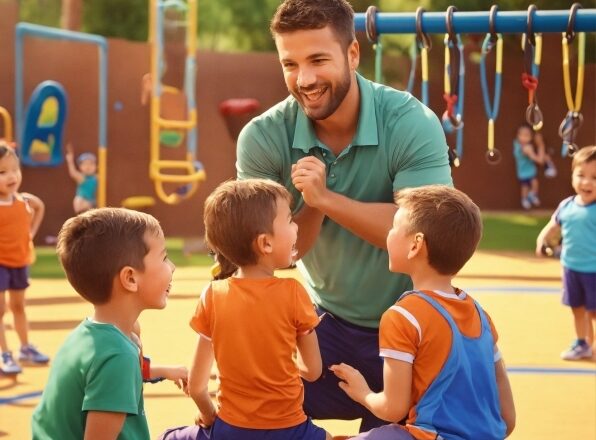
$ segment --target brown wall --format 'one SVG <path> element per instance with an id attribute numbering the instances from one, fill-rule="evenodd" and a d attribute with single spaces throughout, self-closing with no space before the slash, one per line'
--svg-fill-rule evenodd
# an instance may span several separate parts
<path id="1" fill-rule="evenodd" d="M 174 206 L 159 202 L 147 211 L 158 217 L 168 235 L 194 236 L 202 234 L 202 204 L 207 194 L 220 182 L 234 176 L 235 145 L 218 110 L 220 102 L 229 98 L 258 98 L 264 110 L 287 95 L 276 54 L 229 54 L 197 52 L 197 100 L 199 121 L 198 159 L 204 164 L 208 179 L 191 199 Z M 516 128 L 524 119 L 527 96 L 519 81 L 523 65 L 519 47 L 510 42 L 505 49 L 503 84 L 500 113 L 496 125 L 496 146 L 504 154 L 500 165 L 488 165 L 485 161 L 487 122 L 483 109 L 478 64 L 467 63 L 465 106 L 465 138 L 462 166 L 453 172 L 456 185 L 469 194 L 484 209 L 518 209 L 519 199 L 511 147 Z M 149 48 L 147 44 L 111 39 L 109 43 L 108 150 L 108 204 L 117 206 L 126 197 L 137 195 L 154 195 L 154 188 L 148 177 L 149 147 L 149 109 L 140 104 L 141 76 L 149 70 Z M 67 89 L 69 106 L 64 139 L 73 141 L 77 153 L 97 149 L 97 73 L 98 65 L 96 48 L 83 44 L 27 38 L 25 46 L 25 96 L 27 100 L 37 83 L 47 79 L 59 81 Z M 560 158 L 560 140 L 556 131 L 566 112 L 562 81 L 560 36 L 546 36 L 538 96 L 545 119 L 544 134 L 548 147 L 552 147 L 559 174 L 555 179 L 540 178 L 542 199 L 546 208 L 552 208 L 571 191 L 570 184 L 569 158 Z M 72 215 L 71 203 L 76 184 L 67 176 L 66 165 L 55 168 L 23 168 L 23 191 L 31 191 L 46 202 L 47 212 L 39 237 L 55 234 L 65 219 Z M 0 104 L 14 113 L 14 25 L 17 19 L 16 1 L 0 2 L 0 65 L 10 67 L 0 69 Z M 588 65 L 586 71 L 583 112 L 585 122 L 576 141 L 580 145 L 594 144 L 595 65 Z M 442 90 L 443 48 L 437 46 L 431 53 L 431 107 L 439 114 L 443 113 Z M 407 60 L 386 58 L 385 68 L 400 70 L 404 79 L 409 65 Z M 467 54 L 478 49 L 468 44 Z M 362 41 L 363 51 L 371 50 Z"/>

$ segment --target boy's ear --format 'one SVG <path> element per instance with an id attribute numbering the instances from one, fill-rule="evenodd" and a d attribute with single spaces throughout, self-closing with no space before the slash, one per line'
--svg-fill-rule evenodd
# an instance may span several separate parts
<path id="1" fill-rule="evenodd" d="M 410 247 L 407 258 L 412 259 L 419 255 L 422 251 L 425 245 L 424 238 L 424 234 L 420 232 L 414 234 L 413 240 L 410 242 Z"/>
<path id="2" fill-rule="evenodd" d="M 138 289 L 137 271 L 130 266 L 124 266 L 120 271 L 118 275 L 118 279 L 121 285 L 124 289 L 135 293 Z"/>
<path id="3" fill-rule="evenodd" d="M 259 255 L 266 255 L 272 252 L 272 244 L 270 238 L 268 234 L 263 233 L 258 235 L 254 242 L 256 251 Z"/>

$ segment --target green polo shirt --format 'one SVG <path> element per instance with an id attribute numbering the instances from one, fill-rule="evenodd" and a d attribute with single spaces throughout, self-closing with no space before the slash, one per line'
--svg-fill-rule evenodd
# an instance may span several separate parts
<path id="1" fill-rule="evenodd" d="M 294 213 L 303 207 L 303 199 L 291 182 L 291 165 L 306 156 L 314 155 L 327 164 L 327 187 L 333 191 L 362 202 L 381 202 L 392 203 L 394 193 L 405 187 L 414 187 L 429 184 L 452 184 L 445 137 L 440 123 L 436 115 L 410 94 L 377 84 L 357 75 L 360 97 L 359 123 L 353 141 L 337 156 L 317 138 L 313 126 L 293 97 L 289 97 L 252 120 L 240 133 L 237 145 L 237 178 L 265 178 L 277 181 L 289 189 L 294 198 Z M 387 251 L 374 246 L 358 237 L 329 218 L 325 218 L 318 238 L 314 246 L 297 264 L 306 281 L 309 293 L 316 303 L 340 318 L 365 327 L 377 327 L 382 313 L 396 302 L 401 294 L 412 287 L 410 277 L 389 272 Z"/>

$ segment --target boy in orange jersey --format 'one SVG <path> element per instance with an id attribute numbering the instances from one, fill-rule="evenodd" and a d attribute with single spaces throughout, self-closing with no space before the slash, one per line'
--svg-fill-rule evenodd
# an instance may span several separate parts
<path id="1" fill-rule="evenodd" d="M 37 350 L 28 340 L 28 324 L 25 309 L 25 292 L 28 285 L 28 266 L 33 261 L 32 241 L 41 223 L 44 213 L 44 204 L 39 198 L 31 194 L 18 192 L 22 179 L 19 160 L 14 150 L 2 141 L 0 145 L 0 348 L 1 352 L 0 369 L 4 374 L 17 374 L 22 371 L 21 366 L 17 363 L 8 347 L 3 321 L 6 308 L 5 291 L 9 292 L 9 306 L 13 315 L 15 329 L 21 344 L 18 360 L 39 364 L 46 364 L 50 358 Z"/>
<path id="2" fill-rule="evenodd" d="M 283 186 L 272 181 L 260 179 L 249 179 L 241 181 L 228 181 L 219 186 L 206 200 L 204 214 L 206 241 L 216 255 L 222 271 L 205 289 L 190 324 L 199 336 L 189 378 L 189 391 L 199 410 L 195 426 L 168 430 L 160 439 L 260 440 L 323 440 L 332 438 L 324 430 L 314 425 L 303 411 L 303 386 L 301 380 L 314 381 L 322 374 L 322 363 L 315 328 L 319 321 L 309 296 L 299 282 L 292 278 L 276 278 L 274 270 L 290 266 L 296 254 L 297 226 L 293 221 L 290 208 L 291 196 Z M 218 366 L 220 386 L 217 395 L 218 407 L 214 406 L 207 388 L 214 357 Z"/>
<path id="3" fill-rule="evenodd" d="M 396 201 L 399 208 L 387 238 L 390 271 L 410 274 L 415 288 L 383 314 L 380 325 L 380 355 L 384 360 L 384 389 L 377 393 L 371 391 L 362 375 L 348 364 L 335 365 L 330 368 L 341 380 L 340 387 L 353 399 L 367 408 L 378 417 L 394 423 L 374 429 L 353 438 L 372 440 L 394 440 L 467 439 L 502 440 L 513 430 L 515 419 L 514 403 L 504 364 L 496 344 L 497 333 L 489 317 L 467 293 L 452 286 L 452 279 L 474 253 L 482 232 L 482 226 L 479 208 L 463 193 L 447 186 L 433 185 L 399 191 Z M 395 423 L 408 416 L 405 427 Z"/>

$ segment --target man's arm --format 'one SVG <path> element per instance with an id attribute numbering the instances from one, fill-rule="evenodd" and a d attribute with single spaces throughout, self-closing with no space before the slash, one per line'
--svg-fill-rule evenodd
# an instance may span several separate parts
<path id="1" fill-rule="evenodd" d="M 292 168 L 292 180 L 295 186 L 302 194 L 305 204 L 319 212 L 321 222 L 325 215 L 356 235 L 376 246 L 386 249 L 386 238 L 391 226 L 393 218 L 397 209 L 393 203 L 370 203 L 357 201 L 329 190 L 326 186 L 326 177 L 325 164 L 312 155 L 299 160 Z M 311 234 L 315 228 L 309 229 L 306 225 L 306 234 Z M 295 216 L 299 227 L 299 235 L 302 224 L 298 222 L 299 216 Z M 298 249 L 305 252 L 310 248 Z M 310 226 L 317 223 L 312 222 Z"/>
<path id="2" fill-rule="evenodd" d="M 126 413 L 115 412 L 89 411 L 87 413 L 84 440 L 91 440 L 100 439 L 108 440 L 117 439 L 123 427 L 126 417 Z"/>

